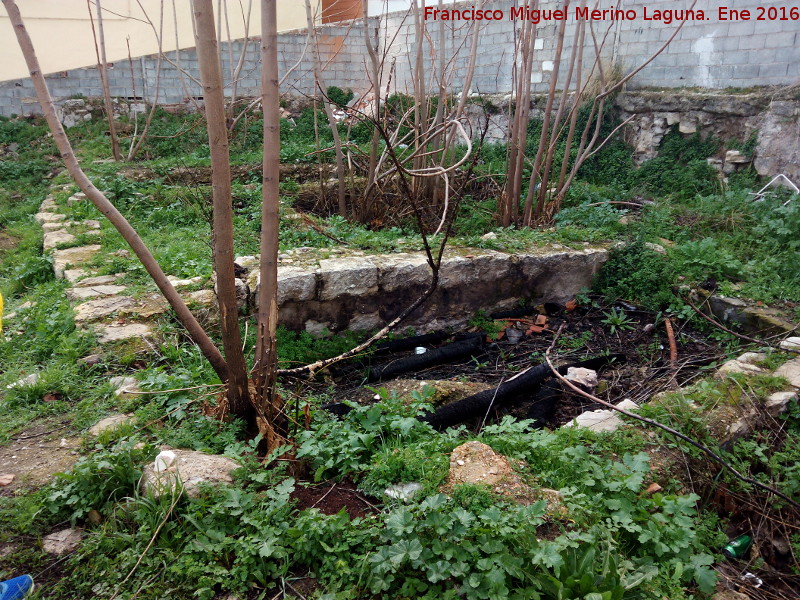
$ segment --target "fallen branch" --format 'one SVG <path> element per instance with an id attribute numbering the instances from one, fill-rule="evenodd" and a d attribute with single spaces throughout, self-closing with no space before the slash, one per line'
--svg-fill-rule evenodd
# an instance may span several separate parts
<path id="1" fill-rule="evenodd" d="M 686 442 L 700 450 L 742 482 L 752 485 L 777 496 L 786 501 L 799 510 L 800 504 L 785 494 L 774 488 L 742 474 L 733 467 L 719 455 L 706 446 L 674 429 L 659 422 L 618 407 L 580 389 L 560 374 L 557 368 L 553 366 L 550 355 L 565 326 L 563 323 L 556 333 L 552 342 L 545 353 L 546 362 L 556 377 L 565 385 L 578 394 L 609 409 L 619 412 L 624 415 L 662 430 Z"/>
<path id="2" fill-rule="evenodd" d="M 668 316 L 664 322 L 667 335 L 670 353 L 671 383 L 676 385 L 677 359 L 678 358 L 677 347 L 674 331 L 671 320 Z"/>

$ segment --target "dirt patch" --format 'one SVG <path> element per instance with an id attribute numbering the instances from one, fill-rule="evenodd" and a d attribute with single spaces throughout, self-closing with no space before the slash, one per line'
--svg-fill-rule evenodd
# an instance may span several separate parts
<path id="1" fill-rule="evenodd" d="M 14 436 L 11 442 L 0 449 L 0 475 L 15 475 L 11 484 L 0 488 L 0 495 L 13 495 L 20 489 L 41 487 L 49 482 L 55 473 L 64 472 L 72 468 L 79 458 L 80 438 L 62 437 L 68 430 L 64 422 L 48 420 L 38 423 Z"/>
<path id="2" fill-rule="evenodd" d="M 301 510 L 309 508 L 317 508 L 322 514 L 333 515 L 344 509 L 351 518 L 364 517 L 378 512 L 376 505 L 378 501 L 359 492 L 355 484 L 348 479 L 341 482 L 327 482 L 306 487 L 298 486 L 290 497 L 297 502 L 297 508 Z"/>
<path id="3" fill-rule="evenodd" d="M 16 238 L 5 233 L 0 230 L 0 251 L 4 250 L 8 250 L 14 248 L 17 244 L 19 240 Z"/>

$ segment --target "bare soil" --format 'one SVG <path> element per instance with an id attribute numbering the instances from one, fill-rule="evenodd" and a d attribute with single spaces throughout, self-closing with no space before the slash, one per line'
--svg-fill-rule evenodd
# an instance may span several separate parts
<path id="1" fill-rule="evenodd" d="M 19 240 L 16 238 L 4 232 L 0 231 L 0 250 L 8 250 L 14 248 L 17 244 Z"/>
<path id="2" fill-rule="evenodd" d="M 11 484 L 0 488 L 0 496 L 16 494 L 18 490 L 26 488 L 38 488 L 48 483 L 56 473 L 68 471 L 77 461 L 79 457 L 80 438 L 63 437 L 62 433 L 67 433 L 68 422 L 48 419 L 38 421 L 28 428 L 16 434 L 8 445 L 0 447 L 0 475 L 12 474 L 15 478 Z"/>
<path id="3" fill-rule="evenodd" d="M 306 486 L 298 485 L 290 497 L 297 502 L 297 509 L 316 508 L 322 513 L 328 515 L 334 515 L 344 509 L 351 518 L 364 517 L 379 512 L 379 501 L 364 494 L 358 490 L 356 485 L 350 479 L 339 482 L 332 481 Z"/>

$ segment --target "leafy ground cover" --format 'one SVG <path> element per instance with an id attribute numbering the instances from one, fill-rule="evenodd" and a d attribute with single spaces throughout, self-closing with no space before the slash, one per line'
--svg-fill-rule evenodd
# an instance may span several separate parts
<path id="1" fill-rule="evenodd" d="M 30 433 L 32 425 L 79 441 L 81 456 L 75 468 L 44 488 L 0 492 L 0 578 L 30 571 L 41 584 L 39 598 L 214 598 L 230 591 L 242 598 L 521 598 L 701 598 L 713 592 L 725 539 L 750 528 L 760 506 L 789 524 L 797 517 L 787 507 L 740 484 L 667 437 L 630 428 L 615 434 L 594 434 L 576 428 L 532 431 L 527 422 L 508 418 L 475 431 L 462 427 L 439 433 L 415 418 L 432 400 L 426 389 L 407 398 L 378 389 L 382 402 L 357 408 L 341 421 L 317 409 L 331 394 L 286 382 L 298 445 L 294 460 L 263 459 L 237 422 L 219 423 L 205 416 L 203 405 L 214 402 L 214 386 L 201 391 L 184 389 L 219 382 L 167 315 L 158 321 L 159 343 L 151 349 L 123 345 L 90 366 L 78 361 L 96 348 L 93 336 L 75 329 L 63 282 L 53 280 L 51 265 L 41 251 L 41 231 L 31 218 L 47 191 L 55 152 L 40 123 L 6 119 L 0 122 L 0 287 L 21 334 L 0 340 L 0 448 Z M 629 150 L 615 143 L 588 165 L 551 230 L 498 229 L 494 223 L 495 201 L 489 193 L 466 199 L 456 225 L 456 244 L 512 251 L 543 243 L 625 242 L 599 277 L 594 291 L 686 320 L 691 314 L 670 289 L 676 284 L 701 284 L 795 310 L 800 291 L 797 203 L 778 196 L 757 204 L 746 194 L 754 177 L 741 173 L 724 190 L 705 162 L 718 143 L 671 133 L 665 140 L 660 157 L 633 171 Z M 91 173 L 141 232 L 171 275 L 210 277 L 206 183 L 176 181 L 175 171 L 209 166 L 203 126 L 189 123 L 189 134 L 169 138 L 187 127 L 186 120 L 163 113 L 140 162 L 122 167 L 100 161 L 110 154 L 101 122 L 88 122 L 70 131 Z M 318 210 L 299 220 L 293 207 L 306 180 L 283 178 L 282 249 L 303 246 L 335 249 L 341 242 L 370 253 L 420 249 L 420 236 L 408 222 L 368 228 Z M 452 448 L 475 438 L 516 461 L 520 476 L 535 486 L 561 490 L 568 517 L 553 516 L 543 501 L 519 506 L 480 486 L 462 486 L 442 494 Z M 242 462 L 233 485 L 205 490 L 198 498 L 145 495 L 138 487 L 142 468 L 162 444 L 229 455 Z M 725 456 L 740 469 L 796 495 L 800 416 L 796 409 L 769 430 L 734 445 Z M 254 254 L 259 228 L 260 175 L 256 166 L 260 123 L 250 120 L 234 140 L 235 163 L 244 167 L 233 188 L 239 254 Z M 649 414 L 709 443 L 703 420 L 690 405 L 728 397 L 736 390 L 702 381 L 667 404 L 650 407 Z M 320 341 L 283 330 L 278 347 L 287 365 L 336 354 L 355 340 L 343 336 Z M 306 112 L 283 128 L 283 162 L 301 166 L 313 161 L 313 114 Z M 86 527 L 84 541 L 74 553 L 56 561 L 39 550 L 39 537 L 69 523 Z M 135 413 L 137 423 L 94 439 L 83 432 L 101 416 L 110 412 Z M 126 272 L 126 282 L 148 287 L 143 271 L 129 258 L 102 256 L 105 272 Z M 133 374 L 150 394 L 126 398 L 113 395 L 108 377 Z M 634 325 L 623 309 L 601 306 L 605 335 L 614 336 Z M 303 500 L 319 487 L 346 490 L 357 499 L 334 507 Z M 417 480 L 423 491 L 410 501 L 392 500 L 382 494 L 387 485 Z M 797 565 L 781 557 L 759 556 L 747 568 L 780 567 L 784 581 Z M 758 399 L 773 388 L 774 382 L 742 379 L 737 386 Z M 484 148 L 481 175 L 496 173 L 503 148 Z M 117 234 L 103 223 L 102 242 L 108 253 L 124 248 Z M 790 543 L 789 557 L 800 552 L 798 530 L 772 529 Z M 41 374 L 35 386 L 9 389 L 5 386 L 36 370 Z M 69 217 L 97 218 L 94 208 L 75 204 Z M 580 352 L 587 340 L 566 339 L 560 350 Z M 157 174 L 142 181 L 124 174 L 126 169 Z M 731 353 L 739 349 L 734 339 L 715 334 Z M 653 200 L 636 209 L 612 202 Z M 662 244 L 665 257 L 646 244 Z"/>

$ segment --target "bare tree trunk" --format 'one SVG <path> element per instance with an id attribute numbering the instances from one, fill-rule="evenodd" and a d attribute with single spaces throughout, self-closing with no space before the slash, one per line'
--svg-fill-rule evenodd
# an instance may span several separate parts
<path id="1" fill-rule="evenodd" d="M 378 57 L 377 38 L 375 48 L 371 40 L 373 36 L 370 28 L 368 0 L 362 0 L 364 37 L 370 62 L 370 76 L 372 87 L 372 92 L 375 98 L 373 109 L 375 119 L 380 121 L 381 109 L 381 62 Z M 369 160 L 366 185 L 359 217 L 364 224 L 372 217 L 372 200 L 376 181 L 380 134 L 377 128 L 373 128 L 372 138 L 370 143 Z"/>
<path id="2" fill-rule="evenodd" d="M 266 440 L 268 451 L 272 451 L 284 443 L 287 435 L 287 422 L 283 413 L 283 402 L 276 389 L 277 367 L 276 333 L 278 318 L 278 302 L 277 265 L 278 255 L 280 132 L 280 107 L 276 0 L 262 0 L 262 79 L 261 84 L 264 127 L 263 136 L 262 220 L 260 246 L 260 284 L 257 302 L 257 342 L 254 366 L 254 380 L 258 399 L 256 403 L 259 415 L 264 422 L 259 422 L 259 427 Z"/>
<path id="3" fill-rule="evenodd" d="M 315 82 L 323 97 L 323 107 L 326 113 L 333 138 L 338 182 L 338 203 L 339 213 L 343 218 L 347 218 L 346 189 L 346 180 L 343 151 L 338 129 L 331 105 L 326 95 L 321 69 L 321 61 L 315 27 L 310 0 L 305 0 L 307 20 L 307 25 L 312 38 L 314 57 L 313 61 Z"/>
<path id="4" fill-rule="evenodd" d="M 101 4 L 101 0 L 95 0 L 97 15 L 97 36 L 95 36 L 95 46 L 98 62 L 98 68 L 103 92 L 105 112 L 109 123 L 109 132 L 112 149 L 112 154 L 115 161 L 121 161 L 121 156 L 119 142 L 116 134 L 111 97 L 108 79 L 106 52 Z M 87 6 L 90 18 L 92 17 L 89 1 L 87 0 Z M 94 22 L 92 20 L 92 26 L 93 36 L 95 33 Z"/>
<path id="5" fill-rule="evenodd" d="M 229 370 L 229 377 L 227 394 L 231 413 L 249 421 L 252 406 L 249 399 L 247 369 L 243 353 L 237 305 L 234 264 L 233 225 L 230 164 L 220 59 L 214 23 L 213 5 L 212 0 L 192 0 L 193 11 L 197 30 L 196 49 L 203 87 L 212 169 L 213 225 L 213 259 L 219 306 L 223 345 Z"/>
<path id="6" fill-rule="evenodd" d="M 56 115 L 55 109 L 31 41 L 17 6 L 14 0 L 2 0 L 8 14 L 27 64 L 43 112 L 68 172 L 98 210 L 105 215 L 129 245 L 161 291 L 192 339 L 198 346 L 223 382 L 228 380 L 228 367 L 224 358 L 194 317 L 185 304 L 139 236 L 124 217 L 103 194 L 91 182 L 80 167 L 64 130 Z"/>
<path id="7" fill-rule="evenodd" d="M 157 29 L 143 7 L 140 0 L 136 1 L 142 11 L 145 19 L 153 31 L 156 37 L 158 48 L 156 68 L 155 88 L 150 108 L 147 115 L 144 126 L 138 140 L 134 136 L 131 140 L 131 144 L 127 156 L 127 160 L 130 161 L 138 154 L 147 138 L 147 135 L 158 104 L 163 52 L 163 30 L 164 8 L 164 0 L 160 1 L 160 19 L 159 28 Z M 142 77 L 146 79 L 146 75 L 144 67 L 144 63 L 142 63 Z M 146 87 L 143 93 L 143 98 L 146 103 L 147 101 Z"/>
<path id="8" fill-rule="evenodd" d="M 533 199 L 535 194 L 537 178 L 541 183 L 543 188 L 546 184 L 541 169 L 545 156 L 545 152 L 549 144 L 550 136 L 555 132 L 551 132 L 551 125 L 552 111 L 556 93 L 563 49 L 567 21 L 563 20 L 560 25 L 558 33 L 556 50 L 547 101 L 544 114 L 541 134 L 538 148 L 529 182 L 529 186 L 523 216 L 523 222 L 526 227 L 531 225 Z M 543 205 L 542 199 L 541 206 L 537 205 L 536 217 L 540 216 Z M 570 0 L 566 0 L 564 7 L 568 10 Z M 547 191 L 543 189 L 543 194 Z M 546 197 L 542 194 L 541 198 Z"/>
<path id="9" fill-rule="evenodd" d="M 536 26 L 530 21 L 524 21 L 516 48 L 522 55 L 522 65 L 517 70 L 515 81 L 516 100 L 508 143 L 507 174 L 505 190 L 501 202 L 500 218 L 502 226 L 507 227 L 513 222 L 517 223 L 527 140 L 527 130 L 530 120 L 531 77 L 533 65 L 533 55 L 536 37 Z M 539 5 L 535 0 L 524 5 L 532 10 Z"/>

